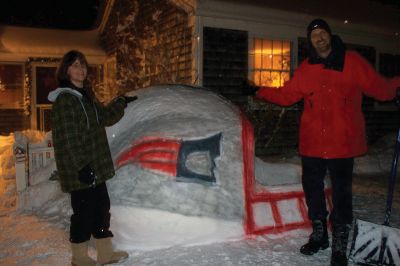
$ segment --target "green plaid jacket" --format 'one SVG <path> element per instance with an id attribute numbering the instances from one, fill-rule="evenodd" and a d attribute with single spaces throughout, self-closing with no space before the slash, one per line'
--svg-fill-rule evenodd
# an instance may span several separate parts
<path id="1" fill-rule="evenodd" d="M 122 97 L 117 98 L 108 105 L 103 107 L 95 98 L 93 102 L 84 97 L 76 90 L 68 88 L 60 88 L 49 94 L 49 100 L 54 102 L 52 108 L 52 135 L 54 147 L 56 163 L 62 190 L 68 192 L 87 188 L 90 186 L 80 182 L 78 178 L 78 171 L 85 166 L 89 164 L 96 174 L 96 184 L 100 184 L 113 177 L 115 173 L 110 151 L 105 130 L 105 126 L 111 126 L 120 120 L 124 113 L 125 101 Z"/>

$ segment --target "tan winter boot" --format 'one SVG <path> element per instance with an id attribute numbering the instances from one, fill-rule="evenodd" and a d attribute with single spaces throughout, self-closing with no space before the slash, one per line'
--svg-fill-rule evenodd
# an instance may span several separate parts
<path id="1" fill-rule="evenodd" d="M 96 262 L 88 256 L 88 242 L 84 242 L 82 243 L 71 243 L 72 258 L 71 263 L 72 266 L 95 266 Z"/>
<path id="2" fill-rule="evenodd" d="M 119 262 L 125 259 L 129 256 L 127 252 L 123 251 L 114 251 L 112 247 L 111 237 L 107 237 L 109 238 L 104 238 L 96 239 L 97 257 L 97 262 L 102 265 L 110 264 Z"/>

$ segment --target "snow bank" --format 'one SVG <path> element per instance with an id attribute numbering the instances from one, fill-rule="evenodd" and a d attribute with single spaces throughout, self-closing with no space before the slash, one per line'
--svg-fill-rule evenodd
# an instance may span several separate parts
<path id="1" fill-rule="evenodd" d="M 14 135 L 12 134 L 8 136 L 0 136 L 0 214 L 6 211 L 15 206 L 16 198 L 15 172 L 15 162 L 13 154 L 13 149 Z"/>
<path id="2" fill-rule="evenodd" d="M 13 156 L 13 152 L 14 134 L 10 134 L 9 136 L 0 136 L 0 176 L 4 179 L 8 179 L 15 178 L 15 168 L 14 170 L 15 162 Z"/>
<path id="3" fill-rule="evenodd" d="M 0 210 L 6 211 L 15 207 L 19 210 L 33 210 L 41 206 L 61 193 L 57 182 L 47 182 L 56 169 L 55 161 L 51 159 L 49 163 L 44 167 L 36 169 L 31 169 L 29 176 L 29 185 L 26 190 L 16 193 L 15 166 L 14 150 L 18 147 L 26 154 L 28 149 L 47 147 L 50 140 L 51 143 L 51 132 L 46 133 L 41 131 L 31 130 L 24 131 L 16 132 L 7 136 L 0 136 L 0 195 L 1 203 Z"/>
<path id="4" fill-rule="evenodd" d="M 243 228 L 241 221 L 231 221 L 206 217 L 194 216 L 186 216 L 181 214 L 152 209 L 121 206 L 112 206 L 112 215 L 111 228 L 114 234 L 113 241 L 117 248 L 132 250 L 149 250 L 165 248 L 178 245 L 183 246 L 199 245 L 230 240 L 235 240 L 242 239 L 244 235 Z"/>
<path id="5" fill-rule="evenodd" d="M 301 167 L 299 164 L 291 163 L 265 162 L 259 158 L 255 157 L 255 178 L 258 183 L 265 186 L 290 185 L 297 184 L 301 184 Z"/>

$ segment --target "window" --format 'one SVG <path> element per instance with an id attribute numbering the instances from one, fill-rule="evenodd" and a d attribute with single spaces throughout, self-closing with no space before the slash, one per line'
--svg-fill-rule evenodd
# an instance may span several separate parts
<path id="1" fill-rule="evenodd" d="M 48 95 L 50 91 L 55 90 L 57 87 L 56 76 L 56 66 L 52 67 L 53 66 L 37 66 L 36 69 L 36 104 L 38 105 L 47 104 L 51 104 L 47 98 Z"/>
<path id="2" fill-rule="evenodd" d="M 399 54 L 380 53 L 382 54 L 379 54 L 379 70 L 380 74 L 387 78 L 392 78 L 396 76 L 400 75 L 400 54 Z M 384 101 L 386 102 L 379 101 L 375 101 L 374 104 L 374 110 L 381 111 L 397 111 L 398 107 L 396 106 L 395 99 L 391 100 L 393 101 Z M 396 124 L 396 122 L 393 123 Z M 398 120 L 393 120 L 396 121 Z"/>
<path id="3" fill-rule="evenodd" d="M 16 64 L 0 63 L 0 108 L 5 109 L 14 109 L 23 108 L 24 96 L 24 78 L 23 74 L 24 72 L 24 68 L 22 64 Z"/>
<path id="4" fill-rule="evenodd" d="M 254 38 L 252 47 L 250 45 L 249 60 L 249 79 L 253 81 L 256 85 L 260 86 L 279 87 L 283 85 L 285 81 L 289 80 L 290 76 L 291 60 L 290 62 L 291 48 L 290 41 L 272 40 Z"/>
<path id="5" fill-rule="evenodd" d="M 43 131 L 47 131 L 51 130 L 51 122 L 50 118 L 51 110 L 51 103 L 48 99 L 48 94 L 52 91 L 57 88 L 56 71 L 57 65 L 54 59 L 54 62 L 49 62 L 45 63 L 39 62 L 33 64 L 34 70 L 33 74 L 34 74 L 33 80 L 34 86 L 33 91 L 32 112 L 31 122 L 32 128 L 38 129 Z M 99 66 L 92 65 L 88 67 L 88 76 L 89 80 L 93 81 L 95 91 L 97 86 L 94 84 L 98 83 L 100 70 Z"/>

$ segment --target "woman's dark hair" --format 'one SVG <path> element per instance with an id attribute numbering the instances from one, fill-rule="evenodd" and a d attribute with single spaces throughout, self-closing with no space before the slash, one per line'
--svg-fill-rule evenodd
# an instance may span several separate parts
<path id="1" fill-rule="evenodd" d="M 77 59 L 82 65 L 86 65 L 88 68 L 88 64 L 86 58 L 84 54 L 76 50 L 71 50 L 64 55 L 59 65 L 57 70 L 56 75 L 57 82 L 59 87 L 69 87 L 72 85 L 68 73 L 68 69 Z M 84 88 L 89 88 L 90 90 L 91 84 L 90 86 L 90 81 L 86 78 L 84 81 Z"/>

